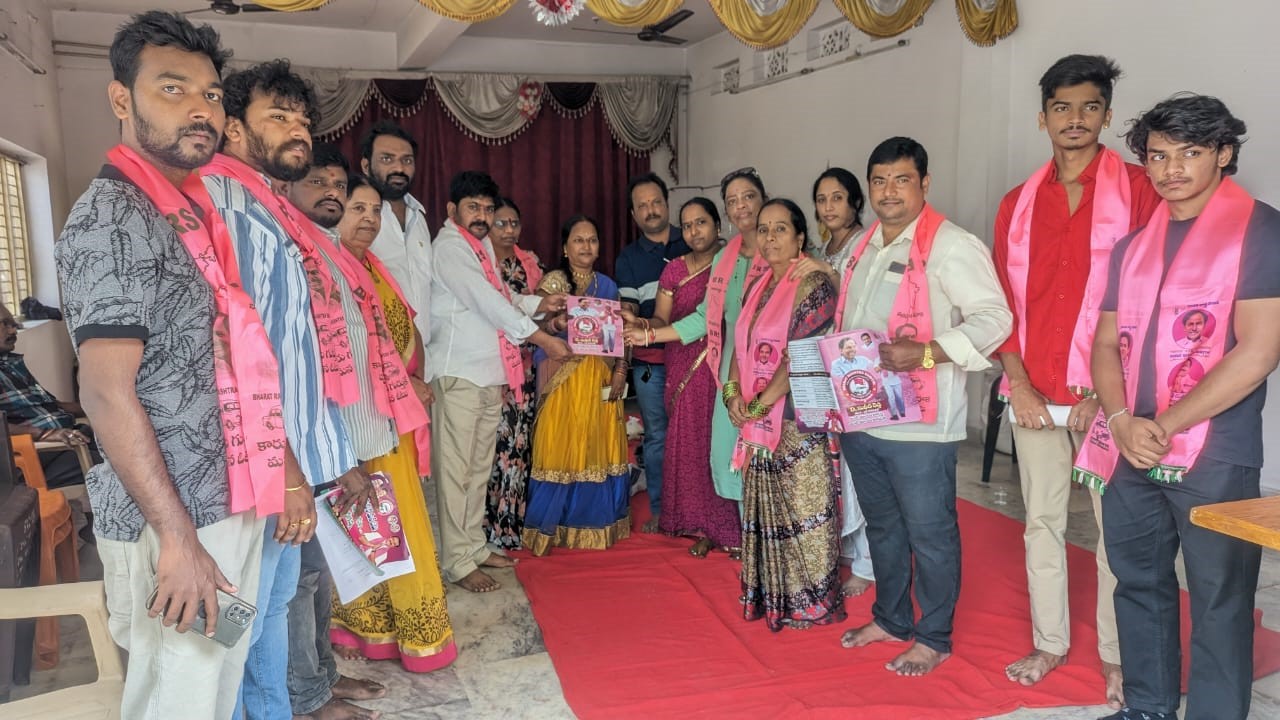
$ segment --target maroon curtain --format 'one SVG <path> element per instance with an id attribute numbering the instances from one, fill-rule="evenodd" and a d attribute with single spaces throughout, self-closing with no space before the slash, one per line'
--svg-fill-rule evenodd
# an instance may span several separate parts
<path id="1" fill-rule="evenodd" d="M 433 237 L 446 217 L 449 181 L 456 172 L 469 169 L 487 171 L 498 183 L 504 195 L 513 199 L 522 211 L 523 228 L 521 246 L 535 252 L 550 269 L 558 265 L 561 257 L 560 226 L 575 213 L 587 213 L 599 222 L 601 249 L 597 270 L 612 276 L 618 251 L 638 233 L 629 215 L 626 188 L 630 177 L 650 171 L 650 158 L 630 155 L 612 138 L 602 108 L 597 104 L 581 118 L 564 118 L 547 106 L 517 137 L 500 145 L 486 145 L 463 133 L 431 89 L 417 113 L 397 119 L 376 101 L 371 101 L 355 125 L 333 140 L 352 164 L 353 170 L 360 168 L 359 143 L 365 132 L 380 119 L 393 119 L 420 142 L 412 194 L 423 202 Z M 406 81 L 391 83 L 379 80 L 379 89 L 396 104 L 411 105 L 423 95 Z"/>

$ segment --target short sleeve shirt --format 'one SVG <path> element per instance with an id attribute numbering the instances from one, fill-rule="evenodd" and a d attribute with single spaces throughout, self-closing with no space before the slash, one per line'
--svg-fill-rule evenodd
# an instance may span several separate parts
<path id="1" fill-rule="evenodd" d="M 1246 230 L 1236 293 L 1236 301 L 1280 297 L 1280 212 L 1262 202 L 1256 202 Z M 1259 469 L 1263 463 L 1263 446 L 1261 413 L 1266 397 L 1267 383 L 1263 383 L 1235 405 L 1211 419 L 1209 432 L 1202 453 L 1204 457 L 1226 463 Z M 1152 323 L 1145 338 L 1138 376 L 1139 380 L 1133 412 L 1136 417 L 1152 418 L 1156 415 L 1155 360 L 1156 324 Z M 1121 240 L 1112 251 L 1106 294 L 1100 309 L 1114 313 L 1118 306 L 1120 272 L 1124 257 L 1138 231 Z M 1165 247 L 1164 270 L 1166 274 L 1195 220 L 1169 221 Z M 1233 323 L 1227 322 L 1226 349 L 1228 353 L 1236 344 Z"/>
<path id="2" fill-rule="evenodd" d="M 174 230 L 147 197 L 117 170 L 107 165 L 76 203 L 54 248 L 67 326 L 78 354 L 82 345 L 95 339 L 128 338 L 143 342 L 143 353 L 136 380 L 136 394 L 151 423 L 167 469 L 179 497 L 198 529 L 229 517 L 229 491 L 213 361 L 214 294 Z M 86 474 L 86 486 L 95 514 L 95 532 L 106 539 L 135 542 L 147 522 L 115 471 L 109 453 L 103 451 L 104 461 Z"/>

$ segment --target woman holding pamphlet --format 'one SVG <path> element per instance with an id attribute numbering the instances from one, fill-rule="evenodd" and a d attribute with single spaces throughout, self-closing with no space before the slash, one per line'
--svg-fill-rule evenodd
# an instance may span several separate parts
<path id="1" fill-rule="evenodd" d="M 414 572 L 385 581 L 348 604 L 334 603 L 330 638 L 337 653 L 348 659 L 364 658 L 373 660 L 396 659 L 410 672 L 428 672 L 450 665 L 457 654 L 437 560 L 435 545 L 419 477 L 419 448 L 427 446 L 425 433 L 419 439 L 411 432 L 401 434 L 396 449 L 366 463 L 365 470 L 371 474 L 382 473 L 390 478 L 405 538 L 415 563 Z M 352 177 L 348 189 L 349 198 L 338 228 L 349 261 L 361 264 L 371 280 L 361 291 L 375 293 L 389 334 L 410 376 L 410 384 L 420 400 L 430 402 L 429 387 L 422 382 L 422 352 L 410 311 L 397 284 L 379 261 L 368 249 L 381 228 L 382 201 L 378 192 L 360 177 Z"/>
<path id="2" fill-rule="evenodd" d="M 821 270 L 801 275 L 793 271 L 802 254 L 808 227 L 801 209 L 788 199 L 766 201 L 759 214 L 756 237 L 760 253 L 769 270 L 747 288 L 735 330 L 735 351 L 722 396 L 732 422 L 741 429 L 733 461 L 743 472 L 743 526 L 742 575 L 744 615 L 748 620 L 764 618 L 770 630 L 779 631 L 784 625 L 799 629 L 845 619 L 838 569 L 840 524 L 836 508 L 836 487 L 826 455 L 826 433 L 803 433 L 798 429 L 790 397 L 787 356 L 787 342 L 823 335 L 831 328 L 836 306 L 836 290 L 829 275 Z M 772 353 L 748 352 L 763 344 L 773 347 Z M 762 390 L 753 393 L 758 378 L 767 381 Z"/>
<path id="3" fill-rule="evenodd" d="M 576 354 L 564 364 L 538 358 L 539 408 L 534 430 L 532 464 L 522 541 L 535 555 L 546 555 L 554 547 L 605 549 L 630 534 L 629 499 L 630 480 L 621 400 L 625 394 L 627 365 L 620 342 L 610 352 L 603 326 L 611 322 L 621 323 L 618 288 L 612 279 L 592 270 L 599 255 L 599 236 L 596 221 L 580 214 L 569 219 L 562 228 L 562 267 L 546 274 L 538 288 L 541 294 L 569 293 L 566 313 L 555 321 Z"/>

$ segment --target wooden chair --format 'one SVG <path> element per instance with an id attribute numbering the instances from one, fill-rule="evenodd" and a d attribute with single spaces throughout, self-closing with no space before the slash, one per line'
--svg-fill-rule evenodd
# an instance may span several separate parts
<path id="1" fill-rule="evenodd" d="M 61 582 L 75 582 L 79 580 L 79 565 L 74 524 L 67 498 L 61 491 L 48 489 L 36 448 L 29 435 L 10 436 L 15 464 L 23 473 L 27 485 L 35 489 L 39 496 L 41 524 L 40 585 L 51 585 Z M 57 665 L 59 657 L 59 636 L 57 617 L 45 617 L 36 622 L 36 668 L 49 669 Z"/>
<path id="2" fill-rule="evenodd" d="M 77 614 L 85 619 L 97 666 L 97 680 L 91 684 L 72 687 L 4 704 L 2 714 L 5 720 L 117 720 L 120 716 L 124 681 L 119 652 L 110 635 L 104 588 L 102 581 L 94 581 L 41 587 L 0 590 L 0 620 L 40 616 L 42 621 L 62 615 Z"/>

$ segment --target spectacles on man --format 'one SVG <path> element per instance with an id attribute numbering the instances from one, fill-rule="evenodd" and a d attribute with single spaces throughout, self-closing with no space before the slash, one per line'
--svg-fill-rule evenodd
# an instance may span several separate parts
<path id="1" fill-rule="evenodd" d="M 493 224 L 495 228 L 502 229 L 509 228 L 514 229 L 518 229 L 522 226 L 519 220 L 515 219 L 503 220 L 495 220 Z"/>
<path id="2" fill-rule="evenodd" d="M 721 186 L 736 178 L 746 176 L 758 177 L 758 174 L 755 168 L 748 166 L 727 173 L 721 180 Z"/>

